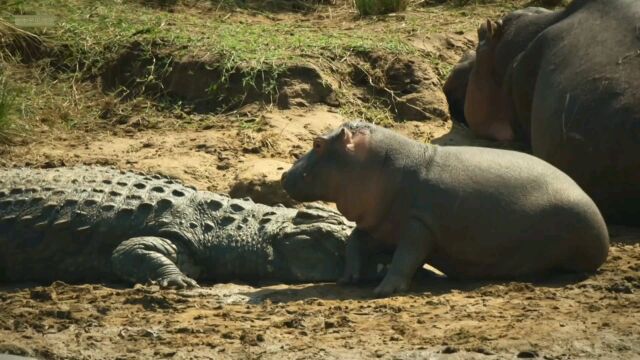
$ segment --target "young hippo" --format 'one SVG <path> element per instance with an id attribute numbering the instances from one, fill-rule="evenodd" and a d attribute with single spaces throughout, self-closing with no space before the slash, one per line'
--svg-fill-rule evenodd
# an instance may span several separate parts
<path id="1" fill-rule="evenodd" d="M 572 179 L 546 162 L 526 154 L 512 151 L 472 147 L 444 147 L 422 144 L 389 130 L 364 122 L 350 122 L 330 134 L 316 138 L 312 150 L 296 162 L 290 170 L 282 175 L 283 187 L 290 196 L 299 201 L 334 201 L 342 215 L 357 224 L 347 243 L 347 264 L 342 283 L 359 281 L 362 261 L 368 257 L 363 252 L 373 242 L 395 248 L 389 269 L 382 282 L 375 290 L 376 295 L 384 296 L 407 289 L 415 272 L 427 262 L 451 278 L 466 279 L 508 279 L 541 275 L 552 271 L 593 272 L 607 259 L 609 244 L 608 232 L 598 208 Z"/>

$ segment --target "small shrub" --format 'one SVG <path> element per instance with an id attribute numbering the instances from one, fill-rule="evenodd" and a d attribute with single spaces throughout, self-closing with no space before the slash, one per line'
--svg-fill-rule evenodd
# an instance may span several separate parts
<path id="1" fill-rule="evenodd" d="M 385 14 L 402 11 L 406 9 L 409 0 L 355 0 L 355 4 L 358 11 L 361 15 L 378 15 Z"/>

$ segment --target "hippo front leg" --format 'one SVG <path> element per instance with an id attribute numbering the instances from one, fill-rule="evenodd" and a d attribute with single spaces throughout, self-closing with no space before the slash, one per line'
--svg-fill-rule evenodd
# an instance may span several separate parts
<path id="1" fill-rule="evenodd" d="M 431 243 L 430 232 L 423 222 L 416 219 L 412 219 L 402 232 L 388 272 L 382 282 L 374 291 L 376 296 L 388 296 L 397 292 L 402 292 L 407 290 L 413 277 L 416 272 L 424 263 L 430 249 Z"/>
<path id="2" fill-rule="evenodd" d="M 199 287 L 197 283 L 181 271 L 177 264 L 182 264 L 185 269 L 190 262 L 185 250 L 180 246 L 166 239 L 158 237 L 135 237 L 127 240 L 120 244 L 114 251 L 111 258 L 112 265 L 114 272 L 124 279 L 136 283 L 151 281 L 157 281 L 161 287 L 173 287 L 178 288 Z"/>
<path id="3" fill-rule="evenodd" d="M 359 282 L 361 278 L 362 264 L 362 259 L 366 255 L 362 253 L 365 251 L 367 238 L 371 237 L 364 231 L 356 228 L 352 232 L 347 240 L 345 250 L 345 270 L 343 276 L 338 281 L 339 284 L 346 284 Z"/>

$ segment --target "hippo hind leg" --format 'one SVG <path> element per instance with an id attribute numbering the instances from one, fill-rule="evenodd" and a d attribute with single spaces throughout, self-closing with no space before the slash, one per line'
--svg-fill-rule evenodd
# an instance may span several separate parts
<path id="1" fill-rule="evenodd" d="M 593 217 L 590 223 L 577 224 L 575 233 L 571 237 L 573 246 L 569 246 L 567 255 L 560 265 L 561 269 L 568 272 L 594 272 L 605 262 L 608 256 L 609 246 L 609 236 L 607 228 L 599 213 Z"/>

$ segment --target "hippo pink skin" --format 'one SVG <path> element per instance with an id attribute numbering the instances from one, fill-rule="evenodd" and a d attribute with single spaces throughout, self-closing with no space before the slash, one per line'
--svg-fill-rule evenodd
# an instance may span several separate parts
<path id="1" fill-rule="evenodd" d="M 407 290 L 415 271 L 427 262 L 452 278 L 469 279 L 510 279 L 541 275 L 554 271 L 593 272 L 607 259 L 609 243 L 607 228 L 597 207 L 575 182 L 562 172 L 540 159 L 518 152 L 485 148 L 424 145 L 389 130 L 363 122 L 350 122 L 328 135 L 317 138 L 311 151 L 297 161 L 282 177 L 283 187 L 290 196 L 299 201 L 324 201 L 335 202 L 340 212 L 358 225 L 347 242 L 347 263 L 342 282 L 358 282 L 362 260 L 367 258 L 369 248 L 391 248 L 394 253 L 389 269 L 375 293 L 381 296 Z"/>
<path id="2" fill-rule="evenodd" d="M 552 164 L 569 175 L 593 198 L 609 223 L 636 226 L 640 225 L 640 60 L 638 50 L 640 46 L 640 1 L 616 0 L 575 0 L 563 11 L 508 17 L 500 24 L 485 25 L 481 31 L 483 38 L 476 49 L 476 59 L 468 81 L 464 110 L 466 120 L 473 132 L 481 136 L 502 140 L 511 135 L 515 141 L 523 142 L 532 154 Z"/>

